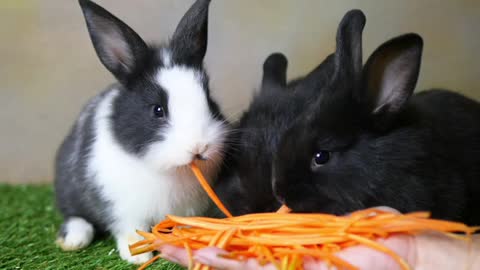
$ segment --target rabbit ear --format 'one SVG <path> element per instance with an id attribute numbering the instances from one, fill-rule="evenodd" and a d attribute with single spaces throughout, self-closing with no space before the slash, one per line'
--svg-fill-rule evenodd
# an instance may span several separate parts
<path id="1" fill-rule="evenodd" d="M 371 111 L 375 114 L 392 113 L 399 112 L 412 94 L 414 90 L 418 77 L 420 68 L 423 44 L 422 38 L 416 34 L 406 34 L 390 40 L 386 42 L 374 51 L 366 63 L 363 74 L 363 83 L 367 101 L 371 107 Z"/>
<path id="2" fill-rule="evenodd" d="M 89 33 L 93 44 L 97 54 L 103 64 L 118 80 L 123 81 L 138 67 L 139 63 L 144 57 L 148 48 L 144 41 L 127 25 L 103 8 L 88 0 L 78 0 L 83 12 Z"/>
<path id="3" fill-rule="evenodd" d="M 362 60 L 362 33 L 366 19 L 362 11 L 358 10 L 350 10 L 343 18 L 337 31 L 335 59 L 335 77 L 340 80 L 345 79 L 349 80 L 355 85 L 361 80 Z"/>
<path id="4" fill-rule="evenodd" d="M 279 88 L 285 88 L 287 84 L 287 70 L 288 60 L 283 54 L 279 53 L 275 53 L 268 56 L 263 65 L 262 89 L 268 89 L 272 87 Z"/>
<path id="5" fill-rule="evenodd" d="M 210 0 L 197 0 L 190 8 L 183 17 L 179 23 L 173 35 L 171 42 L 171 47 L 173 51 L 173 55 L 177 62 L 189 65 L 200 66 L 206 53 L 208 36 L 208 16 Z"/>

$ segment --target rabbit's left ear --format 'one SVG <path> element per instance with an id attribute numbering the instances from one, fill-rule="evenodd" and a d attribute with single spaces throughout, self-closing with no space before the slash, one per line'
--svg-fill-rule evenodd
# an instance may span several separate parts
<path id="1" fill-rule="evenodd" d="M 207 49 L 208 31 L 208 16 L 210 0 L 197 0 L 190 8 L 183 17 L 179 23 L 172 37 L 171 44 L 171 48 L 176 62 L 189 65 L 201 66 Z"/>
<path id="2" fill-rule="evenodd" d="M 286 88 L 287 82 L 287 72 L 288 60 L 283 54 L 279 53 L 274 53 L 269 55 L 265 61 L 263 66 L 262 89 L 277 88 L 281 88 L 282 89 Z"/>
<path id="3" fill-rule="evenodd" d="M 125 82 L 128 76 L 133 73 L 143 60 L 148 50 L 148 46 L 146 44 L 135 31 L 119 19 L 100 6 L 89 0 L 78 0 L 83 12 L 89 33 L 96 52 L 103 65 L 121 82 Z"/>
<path id="4" fill-rule="evenodd" d="M 422 38 L 416 34 L 406 34 L 390 40 L 386 42 L 376 49 L 369 58 L 363 70 L 363 95 L 370 107 L 370 111 L 376 115 L 396 113 L 402 109 L 414 91 L 419 74 L 420 68 L 423 44 Z"/>
<path id="5" fill-rule="evenodd" d="M 335 63 L 335 72 L 334 77 L 338 80 L 349 80 L 354 85 L 358 85 L 360 82 L 362 66 L 362 34 L 366 19 L 362 11 L 358 10 L 350 10 L 343 18 L 338 27 L 336 40 Z"/>

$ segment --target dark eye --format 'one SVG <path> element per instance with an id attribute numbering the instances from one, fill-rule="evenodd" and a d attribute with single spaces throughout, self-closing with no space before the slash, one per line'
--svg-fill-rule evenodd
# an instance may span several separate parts
<path id="1" fill-rule="evenodd" d="M 159 105 L 155 105 L 154 107 L 153 105 L 153 115 L 158 118 L 162 118 L 166 115 L 165 114 L 163 107 Z"/>
<path id="2" fill-rule="evenodd" d="M 312 166 L 315 167 L 321 166 L 325 164 L 329 161 L 331 152 L 327 151 L 318 151 L 318 152 L 314 154 L 312 161 Z"/>

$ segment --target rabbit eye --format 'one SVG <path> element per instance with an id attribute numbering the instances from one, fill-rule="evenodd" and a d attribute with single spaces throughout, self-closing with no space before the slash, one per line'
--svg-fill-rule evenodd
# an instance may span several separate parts
<path id="1" fill-rule="evenodd" d="M 163 107 L 159 105 L 155 105 L 154 107 L 153 105 L 153 115 L 158 118 L 162 118 L 166 115 L 165 114 Z"/>
<path id="2" fill-rule="evenodd" d="M 330 152 L 328 151 L 318 151 L 318 152 L 314 154 L 312 161 L 312 167 L 317 167 L 321 166 L 325 164 L 329 161 L 330 157 Z"/>

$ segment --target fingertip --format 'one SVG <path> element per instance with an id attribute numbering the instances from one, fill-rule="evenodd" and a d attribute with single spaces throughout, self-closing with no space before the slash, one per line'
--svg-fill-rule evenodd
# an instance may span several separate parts
<path id="1" fill-rule="evenodd" d="M 171 245 L 161 245 L 157 250 L 163 254 L 172 254 L 182 249 Z"/>
<path id="2" fill-rule="evenodd" d="M 194 256 L 194 260 L 200 263 L 210 265 L 216 261 L 223 259 L 220 255 L 226 254 L 227 253 L 223 250 L 215 247 L 206 247 L 208 248 L 204 248 L 197 251 Z"/>
<path id="3" fill-rule="evenodd" d="M 401 212 L 391 207 L 387 206 L 378 206 L 373 208 L 381 211 L 393 213 L 397 214 L 401 214 Z"/>
<path id="4" fill-rule="evenodd" d="M 305 270 L 322 270 L 333 269 L 337 269 L 335 268 L 329 268 L 328 266 L 325 262 L 316 260 L 310 257 L 306 257 L 305 259 L 304 257 L 303 268 Z"/>
<path id="5" fill-rule="evenodd" d="M 185 265 L 188 263 L 188 255 L 185 249 L 178 247 L 170 245 L 163 245 L 156 249 L 160 252 L 160 257 L 167 260 L 178 264 Z"/>
<path id="6" fill-rule="evenodd" d="M 195 261 L 202 264 L 207 265 L 216 269 L 232 270 L 235 269 L 256 269 L 259 267 L 251 268 L 247 265 L 245 261 L 240 261 L 232 259 L 224 258 L 221 255 L 229 254 L 226 251 L 215 247 L 208 247 L 197 251 L 194 257 Z"/>
<path id="7" fill-rule="evenodd" d="M 198 250 L 197 254 L 213 254 L 217 256 L 220 255 L 228 254 L 228 252 L 220 248 L 216 247 L 205 247 L 207 248 L 203 248 L 199 250 Z"/>
<path id="8" fill-rule="evenodd" d="M 362 212 L 369 210 L 375 210 L 379 212 L 391 213 L 396 214 L 401 214 L 401 212 L 395 209 L 388 206 L 375 206 L 377 207 L 368 208 L 364 210 L 360 210 L 352 212 L 346 213 L 344 216 L 348 217 L 355 213 L 359 211 Z M 377 214 L 372 211 L 372 215 L 376 215 Z"/>

